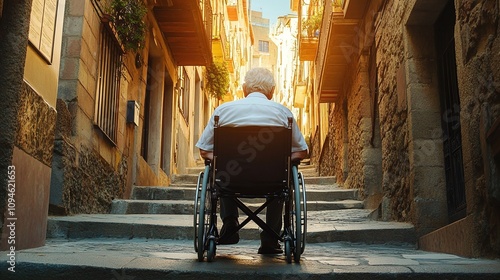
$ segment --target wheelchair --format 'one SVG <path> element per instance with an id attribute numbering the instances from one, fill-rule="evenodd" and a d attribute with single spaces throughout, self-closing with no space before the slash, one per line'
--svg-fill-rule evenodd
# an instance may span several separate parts
<path id="1" fill-rule="evenodd" d="M 246 219 L 234 230 L 233 235 L 251 221 L 255 222 L 262 230 L 273 236 L 280 242 L 284 244 L 284 253 L 287 263 L 296 262 L 300 262 L 300 256 L 304 252 L 307 227 L 306 192 L 303 174 L 297 170 L 300 161 L 291 161 L 292 117 L 288 121 L 288 127 L 256 126 L 233 127 L 219 126 L 219 117 L 215 115 L 213 160 L 206 160 L 204 170 L 199 173 L 196 189 L 193 223 L 194 227 L 194 247 L 200 262 L 206 258 L 209 263 L 215 259 L 217 245 L 223 244 L 220 239 L 217 223 L 217 214 L 218 204 L 221 198 L 232 199 L 236 202 L 238 209 L 244 212 Z M 273 200 L 281 200 L 283 204 L 283 223 L 282 232 L 276 232 L 258 216 Z M 256 209 L 252 210 L 242 202 L 253 198 L 265 198 L 265 202 Z"/>

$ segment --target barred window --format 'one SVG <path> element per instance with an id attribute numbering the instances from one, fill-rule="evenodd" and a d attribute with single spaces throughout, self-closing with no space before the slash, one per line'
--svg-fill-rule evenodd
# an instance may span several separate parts
<path id="1" fill-rule="evenodd" d="M 259 50 L 260 52 L 269 53 L 269 41 L 267 41 L 259 40 Z"/>
<path id="2" fill-rule="evenodd" d="M 190 84 L 190 80 L 184 68 L 180 66 L 179 71 L 179 82 L 178 86 L 179 94 L 179 107 L 182 114 L 186 122 L 188 122 L 189 112 L 189 100 Z"/>
<path id="3" fill-rule="evenodd" d="M 113 33 L 108 26 L 103 25 L 101 29 L 100 48 L 100 56 L 98 74 L 96 96 L 95 116 L 94 117 L 95 125 L 114 143 L 116 143 L 117 133 L 118 109 L 118 105 L 120 86 L 120 73 L 122 54 L 122 50 Z"/>

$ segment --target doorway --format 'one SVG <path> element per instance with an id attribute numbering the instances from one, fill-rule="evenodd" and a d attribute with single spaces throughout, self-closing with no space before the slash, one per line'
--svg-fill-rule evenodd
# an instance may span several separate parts
<path id="1" fill-rule="evenodd" d="M 438 68 L 441 111 L 441 120 L 443 132 L 443 146 L 446 181 L 449 222 L 453 222 L 465 217 L 466 213 L 466 202 L 463 165 L 460 115 L 460 103 L 457 76 L 454 33 L 455 19 L 455 12 L 454 1 L 448 1 L 447 5 L 435 24 L 436 44 Z"/>

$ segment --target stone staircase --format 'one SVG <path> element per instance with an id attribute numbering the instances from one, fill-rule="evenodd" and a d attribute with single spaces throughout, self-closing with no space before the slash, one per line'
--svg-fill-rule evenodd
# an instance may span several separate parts
<path id="1" fill-rule="evenodd" d="M 167 187 L 159 186 L 136 186 L 133 190 L 132 199 L 126 200 L 113 200 L 111 214 L 80 215 L 60 217 L 49 217 L 47 238 L 128 238 L 193 239 L 193 209 L 197 177 L 202 167 L 189 169 L 188 174 L 177 175 L 173 176 L 171 185 Z M 307 243 L 343 241 L 369 243 L 405 243 L 416 244 L 416 238 L 413 226 L 404 223 L 384 222 L 369 220 L 370 209 L 363 209 L 363 202 L 359 200 L 357 190 L 340 189 L 336 184 L 334 177 L 319 177 L 316 172 L 314 166 L 301 165 L 298 170 L 304 174 L 307 193 L 308 226 Z M 240 232 L 240 238 L 245 239 L 258 239 L 259 228 L 251 221 Z M 258 202 L 246 201 L 247 205 L 258 207 Z"/>

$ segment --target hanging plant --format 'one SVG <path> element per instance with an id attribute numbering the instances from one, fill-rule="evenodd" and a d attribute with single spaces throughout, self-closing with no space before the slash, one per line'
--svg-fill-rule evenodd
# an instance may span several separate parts
<path id="1" fill-rule="evenodd" d="M 229 72 L 226 66 L 225 62 L 220 62 L 214 61 L 211 65 L 206 68 L 205 77 L 206 89 L 211 96 L 221 100 L 223 96 L 227 94 L 229 87 L 230 80 L 229 79 Z"/>
<path id="2" fill-rule="evenodd" d="M 147 27 L 144 18 L 147 13 L 147 9 L 142 0 L 112 0 L 110 13 L 112 22 L 118 37 L 126 51 L 132 51 L 136 52 L 144 47 L 144 43 Z"/>

